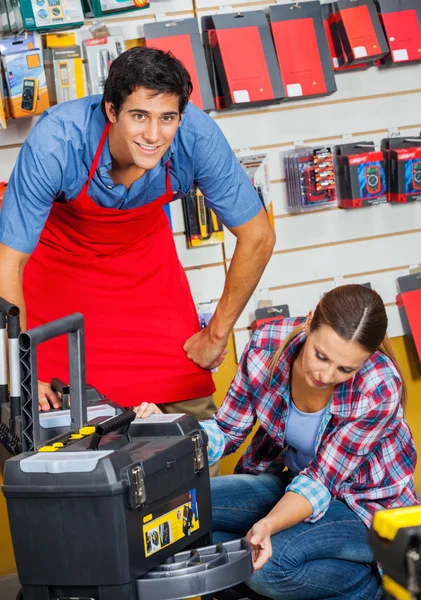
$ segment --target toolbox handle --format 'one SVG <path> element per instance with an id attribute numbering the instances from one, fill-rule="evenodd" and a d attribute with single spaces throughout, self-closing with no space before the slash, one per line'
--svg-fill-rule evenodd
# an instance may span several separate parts
<path id="1" fill-rule="evenodd" d="M 68 334 L 69 367 L 70 375 L 71 405 L 70 409 L 71 419 L 71 429 L 76 432 L 87 423 L 86 376 L 85 364 L 84 319 L 83 315 L 79 313 L 74 314 L 61 318 L 21 333 L 19 339 L 21 371 L 22 401 L 22 451 L 35 450 L 41 446 L 38 403 L 38 374 L 36 348 L 39 344 L 64 334 Z"/>
<path id="2" fill-rule="evenodd" d="M 89 447 L 90 450 L 97 450 L 102 437 L 111 432 L 120 430 L 120 429 L 124 428 L 124 432 L 129 438 L 128 430 L 131 422 L 135 419 L 136 415 L 134 411 L 127 409 L 123 413 L 110 418 L 96 425 L 95 432 L 92 437 Z"/>
<path id="3" fill-rule="evenodd" d="M 20 375 L 19 353 L 18 338 L 20 331 L 20 310 L 18 306 L 9 302 L 5 298 L 0 298 L 0 359 L 1 363 L 0 368 L 0 403 L 10 402 L 10 426 L 15 432 L 15 421 L 19 417 L 21 408 Z M 7 326 L 8 349 L 9 359 L 9 376 L 10 394 L 8 399 L 6 352 L 6 324 Z"/>

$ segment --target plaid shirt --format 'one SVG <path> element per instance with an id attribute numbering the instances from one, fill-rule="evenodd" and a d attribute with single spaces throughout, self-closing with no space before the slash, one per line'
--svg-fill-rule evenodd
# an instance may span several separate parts
<path id="1" fill-rule="evenodd" d="M 313 522 L 324 516 L 332 498 L 342 499 L 369 527 L 376 510 L 418 504 L 414 490 L 413 475 L 416 463 L 416 453 L 410 430 L 404 419 L 401 401 L 402 382 L 392 361 L 383 353 L 377 351 L 365 362 L 360 370 L 349 380 L 336 386 L 326 411 L 316 439 L 316 456 L 307 467 L 293 478 L 287 489 L 303 496 L 312 504 L 313 513 L 306 521 Z M 305 319 L 286 318 L 281 321 L 265 325 L 255 331 L 243 354 L 237 372 L 222 406 L 213 418 L 201 423 L 209 436 L 209 458 L 211 463 L 236 450 L 247 437 L 258 419 L 260 427 L 236 467 L 236 473 L 258 474 L 263 472 L 278 473 L 284 469 L 284 457 L 288 449 L 284 440 L 288 412 L 291 401 L 290 386 L 291 365 L 305 339 L 305 334 L 302 330 L 285 348 L 270 379 L 270 360 L 280 344 L 296 326 L 304 324 Z"/>

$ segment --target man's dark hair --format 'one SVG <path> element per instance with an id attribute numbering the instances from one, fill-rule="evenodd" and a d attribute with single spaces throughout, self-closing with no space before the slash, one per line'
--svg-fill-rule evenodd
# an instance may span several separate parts
<path id="1" fill-rule="evenodd" d="M 128 96 L 139 87 L 143 87 L 153 91 L 153 95 L 166 94 L 178 95 L 179 101 L 179 110 L 181 115 L 185 109 L 193 88 L 190 76 L 183 64 L 170 52 L 167 53 L 154 48 L 140 47 L 134 47 L 123 53 L 115 59 L 111 65 L 108 77 L 106 81 L 101 105 L 103 113 L 106 117 L 105 105 L 107 101 L 111 103 L 117 117 L 123 105 Z"/>

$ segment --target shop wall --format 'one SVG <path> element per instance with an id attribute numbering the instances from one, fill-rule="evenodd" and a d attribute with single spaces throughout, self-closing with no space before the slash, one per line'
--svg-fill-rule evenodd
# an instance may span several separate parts
<path id="1" fill-rule="evenodd" d="M 421 394 L 421 378 L 415 376 L 411 357 L 402 338 L 403 332 L 396 304 L 396 277 L 410 273 L 409 269 L 421 263 L 421 203 L 404 205 L 383 205 L 356 210 L 330 209 L 308 214 L 292 215 L 287 213 L 285 177 L 281 163 L 281 153 L 299 143 L 340 143 L 344 140 L 380 140 L 387 135 L 415 135 L 421 131 L 421 64 L 384 70 L 373 67 L 366 71 L 337 74 L 338 92 L 328 97 L 296 101 L 258 109 L 211 113 L 236 152 L 266 152 L 269 158 L 271 197 L 274 206 L 277 241 L 274 253 L 256 291 L 237 323 L 230 344 L 228 357 L 215 375 L 218 403 L 222 400 L 235 372 L 237 362 L 250 336 L 249 326 L 260 299 L 269 299 L 275 304 L 288 304 L 292 315 L 303 315 L 313 308 L 324 293 L 338 284 L 369 282 L 382 296 L 386 304 L 389 318 L 389 333 L 407 378 L 409 393 L 407 413 L 417 443 L 421 448 L 421 422 L 418 404 Z M 171 207 L 174 236 L 180 259 L 186 271 L 195 301 L 203 302 L 220 299 L 235 244 L 233 236 L 226 230 L 224 244 L 194 249 L 187 249 L 181 202 L 177 200 Z M 106 19 L 111 33 L 123 32 L 125 39 L 142 38 L 144 24 L 159 19 L 200 16 L 222 10 L 215 0 L 197 0 L 195 9 L 191 0 L 156 0 L 142 16 Z M 8 129 L 0 133 L 0 180 L 8 180 L 21 145 L 37 120 L 33 118 L 9 122 Z M 13 560 L 9 541 L 5 507 L 0 497 L 0 575 L 13 570 Z M 248 10 L 266 7 L 268 2 L 229 2 L 234 10 Z M 223 473 L 231 472 L 239 453 L 223 461 Z M 417 487 L 421 490 L 421 467 L 416 474 Z M 78 36 L 86 35 L 90 22 Z"/>

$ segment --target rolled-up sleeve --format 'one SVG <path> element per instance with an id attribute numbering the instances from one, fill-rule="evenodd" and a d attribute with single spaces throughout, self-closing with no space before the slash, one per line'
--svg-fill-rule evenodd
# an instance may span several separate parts
<path id="1" fill-rule="evenodd" d="M 25 142 L 20 151 L 18 158 L 7 186 L 0 213 L 0 242 L 14 249 L 24 253 L 31 253 L 37 245 L 40 235 L 50 211 L 54 198 L 58 195 L 61 179 L 61 168 L 57 157 L 50 154 L 40 157 L 38 152 L 33 149 L 30 143 Z"/>

